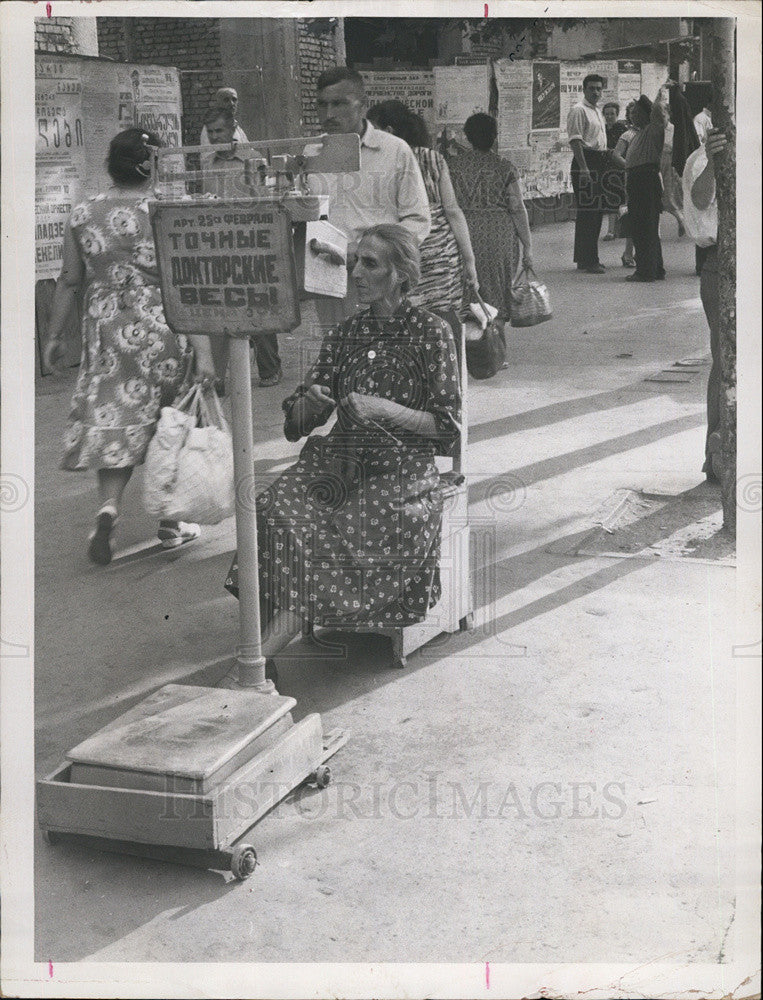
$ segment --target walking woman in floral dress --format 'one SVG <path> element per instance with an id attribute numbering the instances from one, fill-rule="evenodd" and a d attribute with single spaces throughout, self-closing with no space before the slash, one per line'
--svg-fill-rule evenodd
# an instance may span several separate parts
<path id="1" fill-rule="evenodd" d="M 44 357 L 51 370 L 60 371 L 65 351 L 63 336 L 71 312 L 81 295 L 82 331 L 82 359 L 70 410 L 61 468 L 72 470 L 96 469 L 100 502 L 94 529 L 88 540 L 88 558 L 99 565 L 109 564 L 112 556 L 112 537 L 124 490 L 136 465 L 142 464 L 162 408 L 188 389 L 194 378 L 194 348 L 196 353 L 195 378 L 215 378 L 208 337 L 177 337 L 165 323 L 153 239 L 148 214 L 150 146 L 159 145 L 158 138 L 133 127 L 118 134 L 111 142 L 106 163 L 114 188 L 73 207 L 66 229 L 62 271 L 55 289 Z M 176 548 L 199 536 L 198 525 L 162 520 L 157 533 L 164 548 Z"/>

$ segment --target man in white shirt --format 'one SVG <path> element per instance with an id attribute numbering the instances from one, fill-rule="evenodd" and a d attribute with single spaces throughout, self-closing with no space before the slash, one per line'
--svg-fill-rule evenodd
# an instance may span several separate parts
<path id="1" fill-rule="evenodd" d="M 346 67 L 335 67 L 322 73 L 317 80 L 317 110 L 321 126 L 326 133 L 339 134 L 357 133 L 361 138 L 360 171 L 352 173 L 311 176 L 310 183 L 312 193 L 329 195 L 328 221 L 346 234 L 348 239 L 348 270 L 351 270 L 360 236 L 370 226 L 381 223 L 398 223 L 411 231 L 420 245 L 428 234 L 431 223 L 427 194 L 415 156 L 406 142 L 384 131 L 376 129 L 365 118 L 367 102 L 363 80 L 359 73 Z M 330 326 L 352 314 L 357 304 L 351 274 L 348 278 L 348 294 L 344 300 L 317 296 L 316 304 L 321 325 Z"/>
<path id="2" fill-rule="evenodd" d="M 698 259 L 701 263 L 700 294 L 710 332 L 712 364 L 707 387 L 707 429 L 703 470 L 708 481 L 720 482 L 721 370 L 719 322 L 717 238 L 718 218 L 714 165 L 714 157 L 723 151 L 728 144 L 725 134 L 711 128 L 707 133 L 705 143 L 687 157 L 682 176 L 684 221 L 686 229 L 697 246 Z"/>
<path id="3" fill-rule="evenodd" d="M 568 140 L 574 155 L 571 171 L 571 176 L 576 208 L 575 238 L 573 259 L 578 269 L 590 274 L 603 273 L 605 269 L 598 258 L 598 244 L 604 212 L 606 208 L 603 177 L 609 162 L 607 147 L 605 119 L 598 105 L 602 95 L 604 79 L 597 74 L 588 74 L 583 81 L 583 100 L 570 109 L 567 120 Z"/>

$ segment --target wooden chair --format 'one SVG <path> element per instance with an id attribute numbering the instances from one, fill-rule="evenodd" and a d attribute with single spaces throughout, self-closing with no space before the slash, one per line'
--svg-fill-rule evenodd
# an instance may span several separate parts
<path id="1" fill-rule="evenodd" d="M 468 501 L 468 490 L 465 472 L 468 428 L 467 391 L 468 384 L 465 360 L 465 338 L 463 325 L 459 322 L 455 337 L 458 350 L 462 401 L 461 433 L 447 457 L 438 458 L 444 504 L 442 523 L 440 562 L 441 596 L 422 622 L 401 627 L 343 626 L 338 631 L 387 635 L 392 643 L 392 665 L 401 668 L 406 666 L 407 656 L 441 634 L 470 630 L 473 626 L 473 611 L 470 574 L 470 547 Z M 312 635 L 312 627 L 306 622 L 302 633 L 307 636 Z"/>

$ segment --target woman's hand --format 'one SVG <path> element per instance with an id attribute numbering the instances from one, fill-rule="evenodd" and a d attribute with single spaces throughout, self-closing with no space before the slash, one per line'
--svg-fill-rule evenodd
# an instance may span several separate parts
<path id="1" fill-rule="evenodd" d="M 387 401 L 378 397 L 351 391 L 341 402 L 343 409 L 351 418 L 360 423 L 383 421 L 388 414 Z"/>
<path id="2" fill-rule="evenodd" d="M 59 338 L 52 338 L 47 341 L 44 350 L 44 362 L 47 368 L 56 375 L 61 375 L 64 371 L 65 346 L 63 340 Z"/>
<path id="3" fill-rule="evenodd" d="M 469 286 L 477 291 L 479 290 L 479 285 L 475 259 L 464 261 L 464 270 L 466 279 Z"/>
<path id="4" fill-rule="evenodd" d="M 326 408 L 329 404 L 332 408 L 336 405 L 334 400 L 331 396 L 328 387 L 315 383 L 308 388 L 308 389 L 302 398 L 314 411 L 319 412 Z"/>
<path id="5" fill-rule="evenodd" d="M 218 380 L 211 354 L 207 356 L 198 352 L 196 358 L 194 381 L 206 389 L 217 384 Z"/>

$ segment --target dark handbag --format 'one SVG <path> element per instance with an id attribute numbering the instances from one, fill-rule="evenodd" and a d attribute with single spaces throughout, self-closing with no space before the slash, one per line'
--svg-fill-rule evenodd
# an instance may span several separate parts
<path id="1" fill-rule="evenodd" d="M 497 317 L 490 321 L 478 339 L 474 340 L 466 339 L 466 364 L 468 373 L 476 380 L 484 380 L 493 377 L 502 367 L 506 360 L 506 345 L 502 323 Z M 473 294 L 480 306 L 485 310 L 485 304 L 477 290 L 472 287 Z"/>

